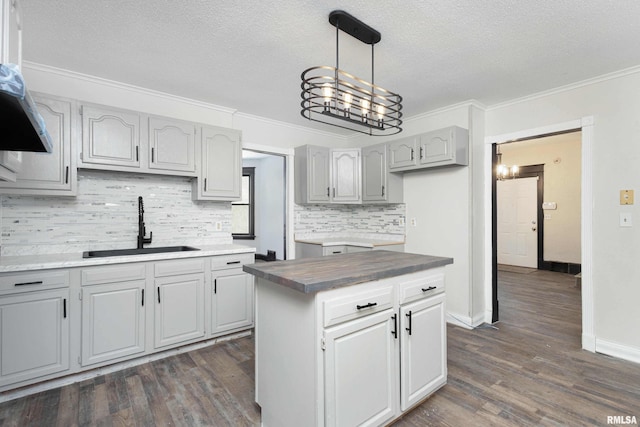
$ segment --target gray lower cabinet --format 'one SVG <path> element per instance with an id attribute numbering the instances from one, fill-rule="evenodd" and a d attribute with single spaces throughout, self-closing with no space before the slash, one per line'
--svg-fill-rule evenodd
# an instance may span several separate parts
<path id="1" fill-rule="evenodd" d="M 67 373 L 70 367 L 70 327 L 69 304 L 69 273 L 65 270 L 58 270 L 0 276 L 0 388 L 5 389 L 14 384 L 19 385 L 27 384 Z"/>
<path id="2" fill-rule="evenodd" d="M 205 337 L 205 308 L 204 285 L 204 258 L 167 261 L 156 263 L 154 267 L 155 275 L 154 288 L 154 347 L 159 348 L 193 341 Z"/>
<path id="3" fill-rule="evenodd" d="M 77 191 L 77 173 L 74 148 L 75 144 L 75 101 L 41 94 L 33 93 L 32 96 L 45 123 L 53 142 L 53 151 L 49 153 L 27 152 L 21 153 L 21 167 L 17 173 L 15 183 L 0 182 L 0 194 L 19 194 L 57 196 L 75 196 Z"/>
<path id="4" fill-rule="evenodd" d="M 254 254 L 238 254 L 213 258 L 211 260 L 211 302 L 210 335 L 216 335 L 249 328 L 254 325 L 254 276 L 243 272 L 242 266 L 254 262 Z"/>
<path id="5" fill-rule="evenodd" d="M 87 268 L 82 271 L 82 287 L 81 291 L 82 313 L 81 362 L 82 366 L 98 364 L 136 355 L 145 351 L 145 287 L 146 269 L 143 263 Z"/>
<path id="6" fill-rule="evenodd" d="M 200 133 L 200 154 L 199 159 L 201 163 L 198 174 L 192 185 L 192 199 L 197 200 L 228 201 L 241 200 L 242 159 L 241 131 L 236 130 L 202 125 Z"/>

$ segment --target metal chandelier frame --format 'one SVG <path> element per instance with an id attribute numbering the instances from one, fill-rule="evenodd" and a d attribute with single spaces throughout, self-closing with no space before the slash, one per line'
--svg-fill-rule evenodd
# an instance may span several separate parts
<path id="1" fill-rule="evenodd" d="M 346 12 L 339 10 L 330 12 L 329 22 L 336 27 L 336 66 L 318 66 L 309 68 L 301 74 L 301 86 L 302 90 L 301 115 L 308 119 L 374 136 L 394 135 L 402 131 L 402 97 L 398 94 L 394 93 L 374 84 L 374 45 L 382 39 L 380 33 Z M 339 33 L 340 29 L 366 44 L 371 44 L 371 82 L 359 78 L 339 68 Z"/>

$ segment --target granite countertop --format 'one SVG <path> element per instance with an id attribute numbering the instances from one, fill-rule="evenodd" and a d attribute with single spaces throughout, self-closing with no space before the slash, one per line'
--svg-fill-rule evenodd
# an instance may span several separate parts
<path id="1" fill-rule="evenodd" d="M 295 240 L 296 242 L 301 243 L 313 244 L 320 245 L 324 247 L 348 245 L 349 246 L 354 246 L 371 248 L 379 246 L 394 245 L 401 245 L 405 244 L 404 240 L 375 239 L 371 238 L 351 237 L 344 237 L 310 238 L 300 238 Z"/>
<path id="2" fill-rule="evenodd" d="M 164 260 L 237 254 L 244 253 L 254 253 L 256 248 L 233 244 L 226 244 L 222 245 L 195 245 L 200 251 L 171 252 L 161 253 L 106 257 L 83 258 L 81 253 L 52 254 L 38 255 L 0 256 L 0 273 L 62 268 L 78 267 L 148 261 Z"/>
<path id="3" fill-rule="evenodd" d="M 253 275 L 304 293 L 312 293 L 335 288 L 388 278 L 438 267 L 454 263 L 452 258 L 416 254 L 382 250 L 375 250 L 334 256 L 309 258 L 247 265 L 243 266 L 244 271 Z"/>

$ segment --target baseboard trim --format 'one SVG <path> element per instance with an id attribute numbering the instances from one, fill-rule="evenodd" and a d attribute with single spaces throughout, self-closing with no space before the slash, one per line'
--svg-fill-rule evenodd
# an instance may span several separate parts
<path id="1" fill-rule="evenodd" d="M 543 270 L 565 273 L 572 274 L 577 274 L 581 272 L 581 264 L 571 263 L 566 262 L 546 261 L 543 260 L 538 262 L 538 269 Z"/>
<path id="2" fill-rule="evenodd" d="M 595 341 L 595 351 L 600 353 L 615 357 L 640 364 L 640 348 L 631 347 L 608 341 L 597 339 Z"/>
<path id="3" fill-rule="evenodd" d="M 448 312 L 446 315 L 446 319 L 447 323 L 448 323 L 462 327 L 466 329 L 473 329 L 483 323 L 485 318 L 485 313 L 481 313 L 473 317 L 465 316 Z"/>

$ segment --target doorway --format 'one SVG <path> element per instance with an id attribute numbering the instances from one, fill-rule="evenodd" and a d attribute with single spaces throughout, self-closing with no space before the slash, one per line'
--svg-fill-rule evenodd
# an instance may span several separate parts
<path id="1" fill-rule="evenodd" d="M 492 149 L 494 171 L 498 163 L 498 156 L 506 165 L 541 162 L 537 165 L 520 166 L 517 174 L 500 180 L 497 173 L 493 172 L 492 199 L 492 254 L 492 322 L 499 321 L 498 275 L 505 270 L 504 265 L 549 270 L 574 274 L 580 272 L 583 222 L 580 214 L 585 208 L 581 205 L 582 171 L 582 135 L 578 128 L 548 134 L 534 135 L 519 140 L 493 144 Z M 504 152 L 510 152 L 511 156 L 504 157 Z M 545 194 L 545 187 L 550 190 Z"/>
<path id="2" fill-rule="evenodd" d="M 234 234 L 234 243 L 252 246 L 256 247 L 256 259 L 268 261 L 287 259 L 287 191 L 287 160 L 286 155 L 250 149 L 242 149 L 243 171 L 243 199 L 232 204 L 233 227 L 243 230 L 251 230 L 251 232 Z"/>

